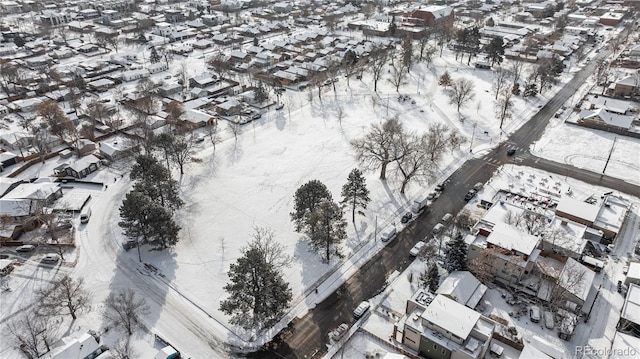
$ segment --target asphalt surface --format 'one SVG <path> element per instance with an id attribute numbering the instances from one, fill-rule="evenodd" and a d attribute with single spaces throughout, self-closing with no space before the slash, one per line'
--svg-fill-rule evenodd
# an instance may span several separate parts
<path id="1" fill-rule="evenodd" d="M 353 309 L 362 301 L 374 296 L 385 288 L 385 279 L 395 271 L 401 272 L 406 269 L 413 259 L 408 253 L 411 247 L 419 240 L 433 240 L 432 230 L 445 213 L 457 214 L 467 203 L 464 199 L 464 194 L 478 182 L 486 183 L 500 166 L 511 163 L 537 168 L 561 176 L 568 176 L 591 184 L 615 189 L 624 193 L 640 197 L 640 187 L 615 178 L 536 157 L 528 152 L 530 145 L 540 138 L 550 119 L 585 82 L 595 69 L 596 63 L 595 58 L 579 72 L 544 106 L 525 124 L 504 142 L 484 155 L 468 160 L 447 179 L 445 191 L 427 210 L 416 218 L 383 249 L 378 253 L 338 289 L 301 319 L 294 321 L 271 342 L 260 351 L 248 356 L 255 358 L 319 358 L 327 351 L 328 333 L 342 323 L 354 324 Z M 515 156 L 508 156 L 506 152 L 511 148 L 516 149 Z M 610 51 L 600 52 L 599 57 L 607 57 Z"/>

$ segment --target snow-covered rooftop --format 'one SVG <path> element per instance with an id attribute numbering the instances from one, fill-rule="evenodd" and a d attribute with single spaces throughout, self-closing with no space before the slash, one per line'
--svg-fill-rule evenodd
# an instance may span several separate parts
<path id="1" fill-rule="evenodd" d="M 560 200 L 556 209 L 556 213 L 560 212 L 565 213 L 571 216 L 586 220 L 590 222 L 594 222 L 598 215 L 599 210 L 599 206 L 587 203 L 571 197 L 567 196 L 563 196 Z"/>
<path id="2" fill-rule="evenodd" d="M 453 334 L 459 338 L 466 339 L 480 318 L 481 314 L 443 295 L 437 295 L 431 303 L 422 314 L 422 318 L 447 331 Z"/>
<path id="3" fill-rule="evenodd" d="M 446 295 L 447 296 L 461 304 L 473 309 L 477 305 L 488 288 L 483 284 L 468 271 L 454 271 L 441 283 L 436 292 L 438 294 Z"/>
<path id="4" fill-rule="evenodd" d="M 636 324 L 640 325 L 640 286 L 634 283 L 630 283 L 628 289 L 627 294 L 624 305 L 621 312 L 621 317 L 630 321 Z"/>
<path id="5" fill-rule="evenodd" d="M 539 241 L 539 238 L 524 232 L 510 225 L 503 223 L 496 223 L 491 232 L 487 237 L 487 243 L 489 243 L 508 250 L 513 250 L 527 255 L 531 255 L 533 251 L 537 246 Z"/>

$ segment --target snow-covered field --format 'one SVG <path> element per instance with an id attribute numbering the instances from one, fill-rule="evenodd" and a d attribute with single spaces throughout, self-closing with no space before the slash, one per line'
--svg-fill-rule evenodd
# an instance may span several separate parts
<path id="1" fill-rule="evenodd" d="M 469 150 L 488 148 L 504 140 L 493 112 L 492 71 L 480 70 L 454 60 L 446 50 L 443 58 L 436 57 L 431 69 L 420 63 L 414 66 L 406 84 L 400 87 L 400 93 L 410 96 L 413 101 L 400 101 L 393 85 L 384 79 L 379 82 L 377 94 L 373 92 L 371 76 L 365 73 L 362 80 L 351 79 L 349 87 L 343 77 L 336 85 L 336 92 L 330 87 L 323 87 L 322 100 L 318 99 L 317 88 L 309 92 L 286 91 L 283 101 L 288 105 L 281 111 L 270 110 L 260 119 L 244 126 L 236 142 L 230 132 L 223 131 L 224 141 L 214 150 L 206 140 L 193 155 L 203 162 L 188 164 L 187 173 L 179 180 L 186 206 L 177 216 L 182 229 L 180 240 L 175 249 L 164 252 L 142 252 L 142 260 L 157 267 L 162 275 L 144 272 L 150 278 L 147 287 L 157 286 L 164 293 L 148 296 L 155 314 L 145 323 L 193 356 L 206 356 L 211 344 L 171 331 L 171 319 L 183 308 L 211 326 L 208 333 L 223 341 L 232 341 L 239 345 L 252 340 L 241 332 L 239 338 L 232 334 L 236 331 L 218 309 L 230 264 L 239 257 L 255 226 L 273 228 L 276 237 L 294 257 L 294 265 L 285 271 L 285 277 L 293 289 L 294 297 L 292 316 L 300 315 L 330 290 L 332 286 L 320 286 L 326 293 L 309 294 L 338 267 L 372 255 L 380 247 L 370 245 L 374 231 L 399 222 L 399 218 L 413 198 L 446 177 L 469 155 Z M 399 183 L 390 176 L 386 182 L 378 180 L 378 172 L 365 172 L 372 199 L 365 216 L 348 225 L 348 238 L 341 247 L 346 259 L 324 264 L 317 254 L 310 252 L 304 236 L 293 231 L 289 216 L 294 192 L 299 186 L 314 178 L 325 183 L 337 201 L 348 174 L 357 165 L 349 142 L 365 134 L 370 125 L 397 115 L 407 129 L 421 133 L 433 122 L 441 122 L 462 132 L 471 142 L 447 155 L 440 167 L 438 181 L 421 185 L 411 184 L 404 195 L 399 193 Z M 100 175 L 109 188 L 97 188 L 91 203 L 94 213 L 89 226 L 79 228 L 76 275 L 90 277 L 86 284 L 95 295 L 94 309 L 113 290 L 133 283 L 126 270 L 142 270 L 135 251 L 123 252 L 119 243 L 124 239 L 118 226 L 118 207 L 122 197 L 130 187 L 128 180 L 118 178 L 127 171 L 122 163 L 105 171 Z M 592 131 L 555 123 L 533 149 L 537 154 L 597 171 L 604 149 L 612 138 Z M 606 174 L 637 181 L 640 141 L 619 138 Z M 449 104 L 448 91 L 437 85 L 438 77 L 448 70 L 453 79 L 468 78 L 475 83 L 475 99 L 458 114 L 455 107 Z M 550 90 L 534 99 L 515 98 L 513 120 L 505 123 L 504 130 L 509 133 L 526 121 L 554 92 Z M 93 329 L 101 323 L 99 310 L 93 310 L 74 324 L 74 328 Z M 183 60 L 193 76 L 204 68 L 200 53 Z M 49 174 L 55 160 L 44 166 L 37 165 L 23 174 L 24 178 Z M 16 306 L 3 304 L 2 315 L 6 319 Z M 3 294 L 3 303 L 14 302 L 10 297 Z M 28 294 L 26 281 L 23 289 L 17 293 Z M 337 120 L 341 108 L 344 113 L 342 120 Z M 3 344 L 2 353 L 9 353 Z M 258 338 L 257 343 L 269 338 Z"/>

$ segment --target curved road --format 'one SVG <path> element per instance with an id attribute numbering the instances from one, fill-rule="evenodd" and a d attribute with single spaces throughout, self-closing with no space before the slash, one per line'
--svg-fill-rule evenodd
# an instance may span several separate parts
<path id="1" fill-rule="evenodd" d="M 551 118 L 559 109 L 586 81 L 596 68 L 597 59 L 607 57 L 611 51 L 602 52 L 581 70 L 544 106 L 521 127 L 509 136 L 508 140 L 481 157 L 477 157 L 467 161 L 449 177 L 445 191 L 438 200 L 433 203 L 428 212 L 420 215 L 388 245 L 378 253 L 338 289 L 301 319 L 292 322 L 287 329 L 283 331 L 260 351 L 248 356 L 255 358 L 317 358 L 326 353 L 327 334 L 341 323 L 345 322 L 351 325 L 354 321 L 352 311 L 359 302 L 375 295 L 384 288 L 386 278 L 395 271 L 401 272 L 406 269 L 413 259 L 408 256 L 409 249 L 419 240 L 430 238 L 431 230 L 445 213 L 458 213 L 466 203 L 463 198 L 466 191 L 478 182 L 486 183 L 498 167 L 511 162 L 547 171 L 562 176 L 568 176 L 590 184 L 616 189 L 621 192 L 640 197 L 640 186 L 631 184 L 625 181 L 534 156 L 528 152 L 530 145 L 541 137 Z M 506 155 L 507 148 L 516 148 L 516 154 L 513 158 Z"/>

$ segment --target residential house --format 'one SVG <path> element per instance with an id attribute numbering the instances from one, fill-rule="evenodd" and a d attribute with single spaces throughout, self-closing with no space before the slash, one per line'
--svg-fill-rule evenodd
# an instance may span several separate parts
<path id="1" fill-rule="evenodd" d="M 415 307 L 407 305 L 407 309 L 413 307 L 412 312 L 407 312 L 405 317 L 396 326 L 394 330 L 402 329 L 402 343 L 423 357 L 430 358 L 441 358 L 446 359 L 453 358 L 476 359 L 483 358 L 488 350 L 495 327 L 495 323 L 477 312 L 443 295 L 439 294 L 428 303 L 422 302 L 418 297 L 426 295 L 420 289 L 416 294 Z"/>
<path id="2" fill-rule="evenodd" d="M 48 353 L 40 358 L 44 359 L 82 358 L 84 359 L 95 358 L 101 358 L 100 354 L 106 351 L 99 344 L 98 339 L 87 333 L 70 337 L 66 337 L 61 340 L 61 346 L 54 348 Z"/>
<path id="3" fill-rule="evenodd" d="M 436 291 L 436 294 L 441 294 L 469 308 L 474 309 L 482 299 L 487 290 L 487 286 L 483 285 L 470 271 L 453 271 L 445 278 Z"/>
<path id="4" fill-rule="evenodd" d="M 6 151 L 4 152 L 0 152 L 0 172 L 3 172 L 5 168 L 7 168 L 19 162 L 19 156 L 11 152 Z"/>
<path id="5" fill-rule="evenodd" d="M 129 139 L 122 136 L 113 137 L 106 141 L 99 142 L 99 151 L 100 155 L 112 161 L 125 157 L 133 153 L 138 147 L 138 145 L 134 143 Z"/>
<path id="6" fill-rule="evenodd" d="M 468 254 L 468 262 L 471 263 L 475 259 L 482 256 L 490 256 L 491 259 L 488 264 L 496 279 L 508 284 L 512 284 L 517 282 L 525 275 L 530 273 L 534 266 L 534 263 L 541 251 L 537 248 L 540 242 L 540 238 L 522 231 L 511 225 L 501 222 L 493 223 L 483 218 L 476 226 L 478 234 L 468 238 L 469 243 Z"/>
<path id="7" fill-rule="evenodd" d="M 93 155 L 88 155 L 77 160 L 73 163 L 67 165 L 64 169 L 64 173 L 69 176 L 80 179 L 83 178 L 96 171 L 100 168 L 100 159 Z"/>
<path id="8" fill-rule="evenodd" d="M 635 285 L 640 285 L 640 262 L 630 262 L 627 271 L 624 283 L 628 286 L 632 283 L 637 284 Z"/>
<path id="9" fill-rule="evenodd" d="M 0 198 L 2 198 L 5 194 L 9 192 L 15 188 L 20 184 L 24 181 L 23 180 L 14 178 L 6 177 L 0 177 Z"/>
<path id="10" fill-rule="evenodd" d="M 137 69 L 135 70 L 129 70 L 122 73 L 121 76 L 122 81 L 127 82 L 133 81 L 150 76 L 150 74 L 149 70 L 145 69 Z"/>
<path id="11" fill-rule="evenodd" d="M 613 96 L 618 96 L 622 97 L 631 96 L 640 92 L 640 73 L 635 73 L 637 74 L 624 77 L 612 83 L 608 89 L 609 93 Z"/>
<path id="12" fill-rule="evenodd" d="M 617 326 L 617 331 L 626 334 L 637 336 L 640 331 L 640 285 L 631 282 L 627 290 L 625 299 Z"/>
<path id="13" fill-rule="evenodd" d="M 236 115 L 240 113 L 242 108 L 242 104 L 239 100 L 232 96 L 231 98 L 224 102 L 220 104 L 216 105 L 216 112 L 221 115 L 225 116 L 229 116 Z"/>
<path id="14" fill-rule="evenodd" d="M 150 74 L 153 74 L 161 72 L 166 71 L 168 70 L 168 66 L 166 62 L 162 61 L 159 62 L 150 64 L 147 66 L 147 70 L 148 70 Z"/>

